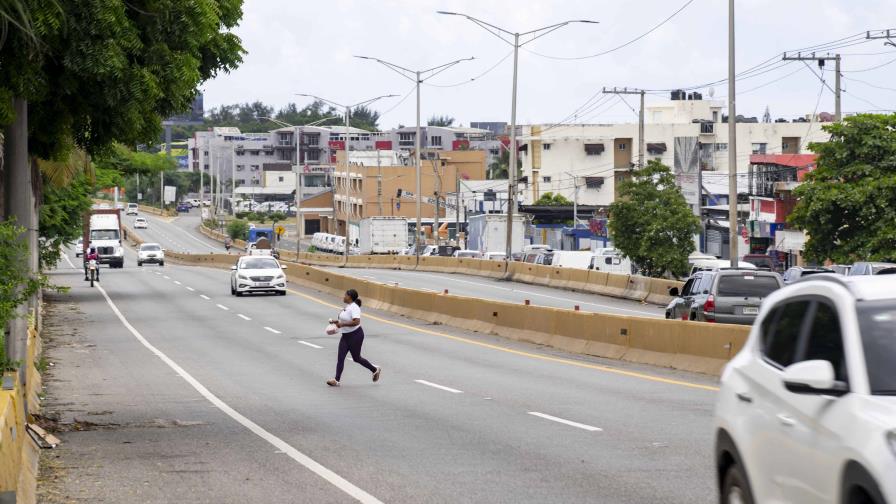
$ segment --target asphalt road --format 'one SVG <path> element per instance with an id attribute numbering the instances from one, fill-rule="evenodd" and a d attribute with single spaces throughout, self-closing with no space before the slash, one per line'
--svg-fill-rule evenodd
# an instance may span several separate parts
<path id="1" fill-rule="evenodd" d="M 588 311 L 645 317 L 664 318 L 666 307 L 605 296 L 574 292 L 566 290 L 461 274 L 447 274 L 386 269 L 351 269 L 345 270 L 360 278 L 385 283 L 396 283 L 404 287 L 440 292 L 446 289 L 455 294 L 523 304 L 527 299 L 534 305 L 571 309 L 578 305 L 582 311 Z M 147 240 L 159 242 L 166 249 L 195 253 L 224 252 L 223 245 L 198 233 L 199 219 L 197 208 L 189 214 L 182 214 L 174 220 L 144 215 L 149 221 L 149 228 L 137 232 Z M 126 222 L 132 227 L 134 217 L 127 217 Z"/>
<path id="2" fill-rule="evenodd" d="M 83 343 L 89 354 L 72 353 L 54 371 L 67 373 L 51 392 L 63 401 L 68 387 L 79 394 L 72 409 L 101 410 L 97 421 L 142 427 L 158 419 L 178 419 L 190 427 L 62 434 L 76 456 L 70 486 L 102 481 L 102 502 L 135 502 L 194 501 L 213 502 L 351 502 L 353 498 L 365 502 L 502 502 L 701 503 L 714 501 L 711 424 L 715 378 L 569 354 L 442 326 L 432 326 L 373 310 L 364 311 L 365 357 L 384 368 L 382 381 L 371 384 L 369 372 L 348 360 L 342 388 L 328 388 L 324 383 L 334 372 L 337 339 L 322 332 L 326 319 L 335 315 L 341 301 L 292 284 L 289 296 L 231 297 L 228 286 L 229 271 L 176 265 L 137 267 L 130 251 L 124 270 L 103 269 L 101 287 L 91 289 L 64 260 L 52 281 L 73 287 L 67 296 L 84 312 Z"/>

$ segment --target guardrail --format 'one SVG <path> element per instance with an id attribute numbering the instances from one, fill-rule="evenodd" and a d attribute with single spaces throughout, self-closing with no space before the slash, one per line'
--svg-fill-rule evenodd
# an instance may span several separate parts
<path id="1" fill-rule="evenodd" d="M 289 280 L 338 297 L 349 288 L 357 289 L 367 306 L 385 310 L 433 323 L 447 324 L 455 327 L 497 335 L 511 339 L 546 345 L 571 352 L 718 375 L 726 362 L 742 348 L 749 333 L 750 327 L 605 314 L 509 303 L 484 299 L 436 293 L 383 284 L 308 265 L 293 263 L 286 270 Z M 167 259 L 186 264 L 228 268 L 233 264 L 233 257 L 225 254 L 205 254 L 201 255 L 169 253 Z M 375 256 L 349 257 L 351 263 L 356 266 L 377 264 L 386 260 Z M 581 281 L 580 275 L 575 279 L 567 273 L 572 270 L 560 270 L 557 281 Z M 631 286 L 619 285 L 614 288 L 644 291 L 651 282 Z M 426 258 L 432 267 L 447 266 L 443 258 Z M 491 269 L 492 261 L 483 261 L 475 265 Z M 525 274 L 536 275 L 542 273 L 526 270 Z"/>

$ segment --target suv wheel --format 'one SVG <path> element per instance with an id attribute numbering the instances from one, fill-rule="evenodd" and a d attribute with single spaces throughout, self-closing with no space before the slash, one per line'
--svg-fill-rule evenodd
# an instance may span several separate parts
<path id="1" fill-rule="evenodd" d="M 745 476 L 740 466 L 735 464 L 729 467 L 724 479 L 720 499 L 720 504 L 753 504 L 753 499 Z"/>

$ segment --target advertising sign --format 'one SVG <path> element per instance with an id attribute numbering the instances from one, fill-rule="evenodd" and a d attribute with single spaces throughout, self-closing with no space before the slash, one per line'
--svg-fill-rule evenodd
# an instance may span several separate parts
<path id="1" fill-rule="evenodd" d="M 676 182 L 689 205 L 691 206 L 696 216 L 700 216 L 701 187 L 702 183 L 699 165 L 699 143 L 697 137 L 674 137 L 674 161 L 673 172 L 675 176 Z"/>
<path id="2" fill-rule="evenodd" d="M 176 186 L 164 186 L 164 192 L 163 199 L 164 203 L 172 203 L 176 201 Z"/>

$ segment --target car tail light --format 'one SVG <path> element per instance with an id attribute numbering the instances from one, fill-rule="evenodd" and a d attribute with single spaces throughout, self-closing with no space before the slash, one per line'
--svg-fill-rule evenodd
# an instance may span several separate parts
<path id="1" fill-rule="evenodd" d="M 714 322 L 715 320 L 714 314 L 715 310 L 715 301 L 713 295 L 709 295 L 705 302 L 703 307 L 704 315 L 708 323 L 709 322 Z"/>

